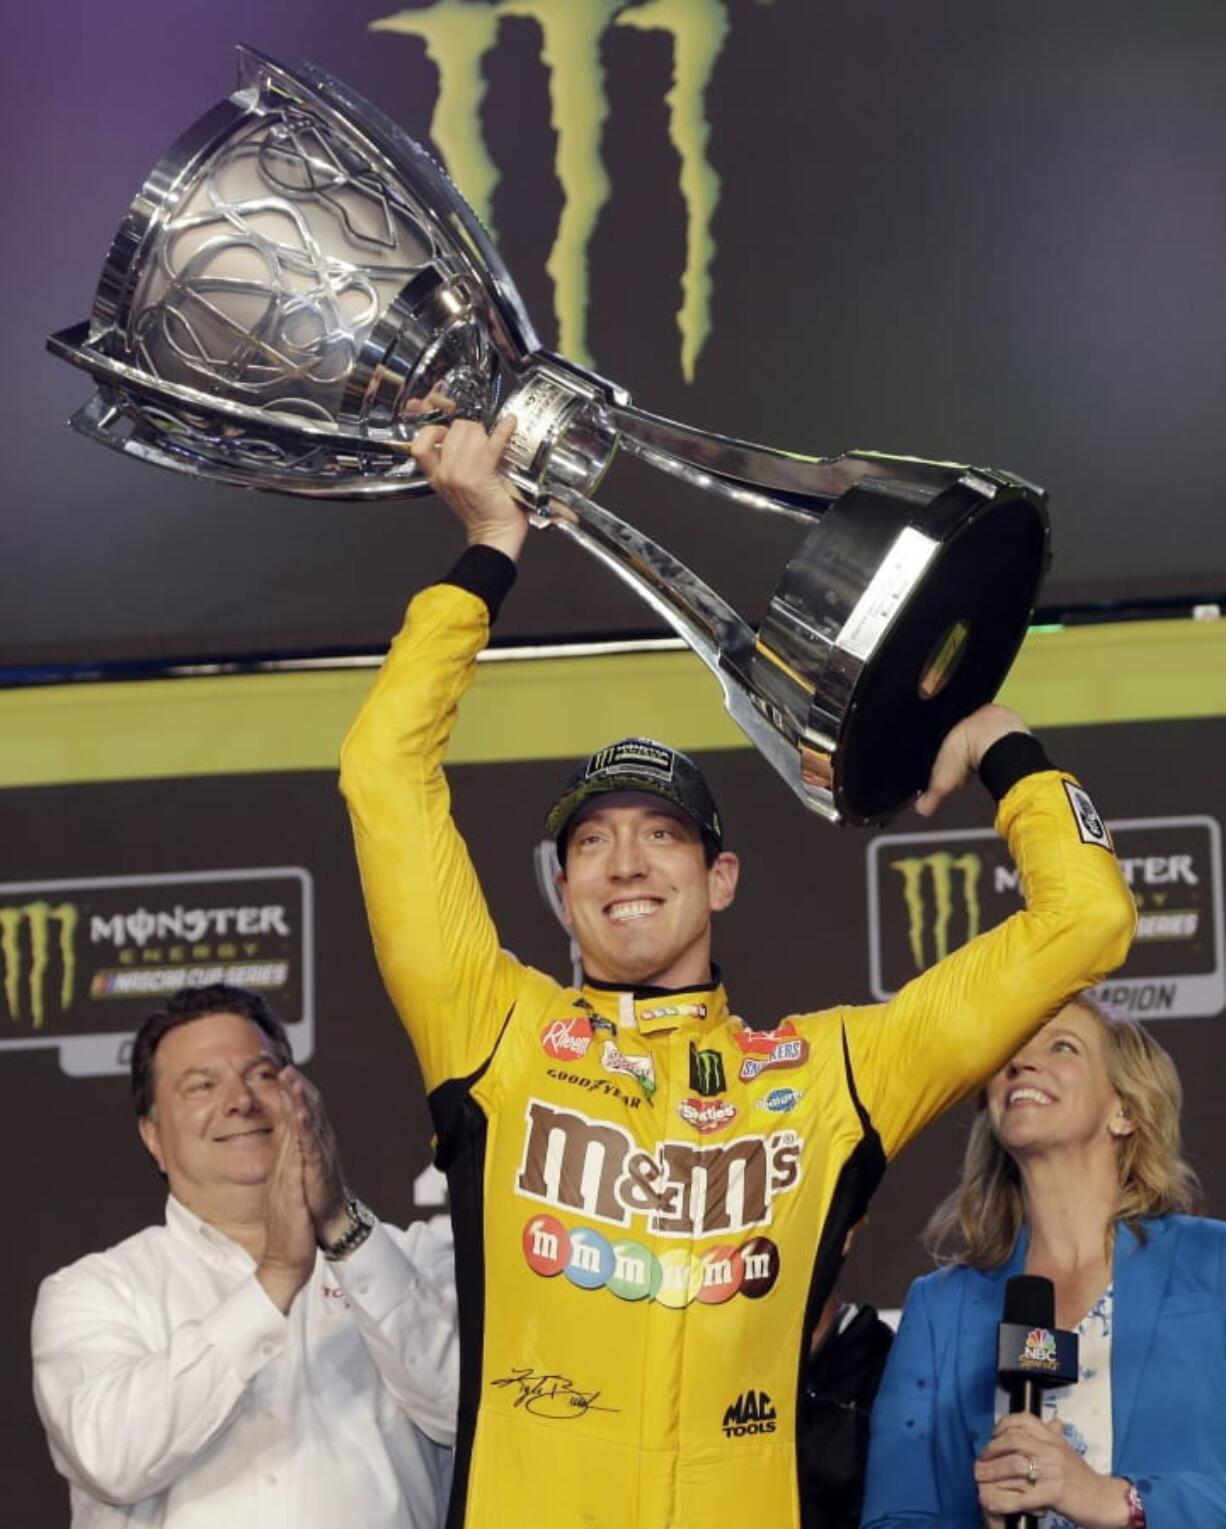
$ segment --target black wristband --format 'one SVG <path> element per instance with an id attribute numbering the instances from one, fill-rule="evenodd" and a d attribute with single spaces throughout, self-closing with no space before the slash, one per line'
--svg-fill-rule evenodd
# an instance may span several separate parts
<path id="1" fill-rule="evenodd" d="M 1013 785 L 1026 776 L 1054 768 L 1039 740 L 1029 733 L 1013 732 L 1004 736 L 991 745 L 982 758 L 978 771 L 981 781 L 998 803 Z"/>
<path id="2" fill-rule="evenodd" d="M 482 599 L 488 608 L 491 622 L 496 619 L 504 599 L 517 578 L 517 566 L 514 560 L 496 548 L 481 543 L 468 547 L 446 575 L 438 581 L 462 588 Z"/>

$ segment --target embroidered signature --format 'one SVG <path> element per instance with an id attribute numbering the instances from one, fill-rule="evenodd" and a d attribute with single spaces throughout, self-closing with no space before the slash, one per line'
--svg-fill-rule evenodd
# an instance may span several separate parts
<path id="1" fill-rule="evenodd" d="M 569 1379 L 557 1374 L 537 1374 L 527 1367 L 515 1367 L 508 1376 L 491 1381 L 491 1385 L 498 1387 L 519 1387 L 513 1404 L 538 1417 L 556 1420 L 568 1420 L 590 1411 L 615 1412 L 620 1409 L 596 1405 L 601 1391 L 584 1391 L 577 1389 Z"/>

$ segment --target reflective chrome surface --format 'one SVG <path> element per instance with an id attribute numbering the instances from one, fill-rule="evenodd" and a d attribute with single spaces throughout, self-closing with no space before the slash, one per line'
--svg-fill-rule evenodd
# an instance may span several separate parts
<path id="1" fill-rule="evenodd" d="M 440 168 L 393 124 L 321 70 L 288 68 L 242 47 L 237 91 L 191 127 L 152 171 L 111 245 L 86 333 L 81 326 L 52 337 L 51 349 L 94 375 L 104 391 L 73 423 L 99 440 L 159 464 L 256 488 L 344 498 L 427 492 L 406 449 L 424 414 L 408 412 L 409 400 L 446 395 L 448 412 L 490 418 L 504 389 L 538 347 L 534 331 L 491 243 Z"/>
<path id="2" fill-rule="evenodd" d="M 1043 492 L 1003 474 L 861 451 L 816 459 L 704 432 L 637 410 L 619 386 L 542 350 L 515 288 L 482 227 L 439 166 L 390 120 L 321 69 L 288 67 L 240 47 L 238 89 L 192 126 L 150 173 L 111 245 L 89 321 L 51 337 L 50 349 L 93 375 L 99 390 L 71 421 L 85 435 L 148 462 L 244 487 L 326 498 L 391 498 L 429 491 L 408 451 L 416 428 L 433 419 L 517 417 L 504 471 L 538 526 L 556 528 L 603 562 L 681 635 L 718 678 L 728 711 L 808 808 L 833 821 L 885 818 L 920 788 L 945 728 L 996 690 L 1023 634 L 1048 551 Z M 656 468 L 745 508 L 784 515 L 806 528 L 758 631 L 669 552 L 591 499 L 619 445 Z M 976 567 L 996 580 L 985 603 Z"/>

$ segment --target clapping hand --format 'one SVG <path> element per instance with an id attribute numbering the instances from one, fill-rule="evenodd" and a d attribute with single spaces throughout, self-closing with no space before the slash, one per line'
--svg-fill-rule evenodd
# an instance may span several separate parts
<path id="1" fill-rule="evenodd" d="M 334 1242 L 348 1229 L 349 1221 L 344 1206 L 346 1196 L 344 1179 L 336 1137 L 326 1113 L 319 1090 L 292 1065 L 282 1069 L 277 1080 L 283 1103 L 297 1139 L 302 1166 L 305 1199 L 317 1239 L 324 1243 Z"/>
<path id="2" fill-rule="evenodd" d="M 302 1147 L 288 1100 L 280 1087 L 270 1087 L 264 1103 L 275 1124 L 277 1153 L 265 1187 L 264 1212 L 264 1250 L 255 1274 L 274 1304 L 287 1313 L 297 1293 L 308 1282 L 316 1261 L 317 1237 L 307 1198 Z"/>

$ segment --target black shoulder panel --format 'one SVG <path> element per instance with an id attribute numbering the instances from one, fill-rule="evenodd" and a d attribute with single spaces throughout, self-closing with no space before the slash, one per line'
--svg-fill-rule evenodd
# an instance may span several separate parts
<path id="1" fill-rule="evenodd" d="M 466 1512 L 468 1478 L 481 1388 L 485 1290 L 483 1218 L 487 1118 L 470 1092 L 487 1070 L 514 1010 L 506 1015 L 494 1049 L 477 1070 L 465 1078 L 447 1080 L 430 1093 L 429 1104 L 437 1138 L 436 1166 L 446 1175 L 454 1237 L 460 1340 L 460 1383 L 455 1460 L 446 1529 L 462 1529 Z"/>
<path id="2" fill-rule="evenodd" d="M 880 1137 L 858 1094 L 845 1031 L 842 1038 L 845 1074 L 849 1095 L 860 1120 L 863 1136 L 841 1169 L 817 1248 L 806 1307 L 797 1371 L 797 1416 L 799 1432 L 803 1423 L 802 1413 L 805 1406 L 804 1382 L 809 1336 L 841 1271 L 848 1234 L 863 1217 L 869 1202 L 884 1174 L 887 1162 Z"/>

